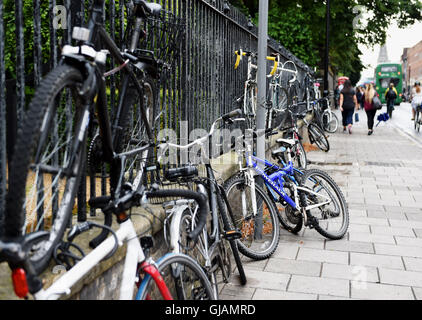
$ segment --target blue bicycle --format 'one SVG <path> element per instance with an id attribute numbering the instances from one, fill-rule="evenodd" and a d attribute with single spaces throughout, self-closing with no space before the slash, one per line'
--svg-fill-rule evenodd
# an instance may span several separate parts
<path id="1" fill-rule="evenodd" d="M 248 219 L 255 219 L 256 211 L 255 197 L 248 196 L 255 193 L 256 185 L 255 181 L 258 176 L 262 179 L 274 204 L 276 204 L 279 221 L 289 231 L 296 233 L 304 226 L 314 228 L 322 235 L 330 239 L 342 239 L 347 231 L 349 223 L 349 214 L 345 199 L 340 189 L 335 182 L 326 172 L 316 169 L 302 171 L 294 168 L 291 156 L 291 149 L 297 144 L 295 139 L 277 139 L 281 147 L 271 153 L 273 157 L 279 159 L 281 166 L 256 157 L 251 152 L 251 143 L 246 143 L 249 139 L 245 139 L 245 147 L 236 151 L 244 157 L 239 157 L 240 171 L 224 183 L 229 203 L 239 203 L 234 224 L 239 227 Z M 287 156 L 288 164 L 284 163 L 283 158 Z M 246 166 L 243 166 L 244 160 L 246 160 Z"/>

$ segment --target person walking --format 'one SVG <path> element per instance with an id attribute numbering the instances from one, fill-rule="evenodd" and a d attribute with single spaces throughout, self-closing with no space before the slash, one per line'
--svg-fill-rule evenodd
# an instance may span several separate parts
<path id="1" fill-rule="evenodd" d="M 391 120 L 392 116 L 392 112 L 394 111 L 394 107 L 396 99 L 398 95 L 396 88 L 394 87 L 394 83 L 390 83 L 390 85 L 388 89 L 387 89 L 385 93 L 385 97 L 387 102 L 387 111 L 390 118 Z"/>
<path id="2" fill-rule="evenodd" d="M 367 115 L 368 123 L 367 121 L 368 127 L 368 135 L 372 135 L 373 133 L 374 121 L 377 110 L 373 105 L 373 99 L 375 96 L 379 96 L 374 87 L 372 83 L 370 83 L 366 85 L 366 87 L 364 99 L 365 100 L 364 104 L 364 108 Z"/>
<path id="3" fill-rule="evenodd" d="M 346 126 L 348 129 L 349 134 L 352 134 L 353 117 L 355 109 L 358 110 L 359 108 L 355 91 L 352 87 L 351 80 L 346 80 L 343 88 L 340 94 L 340 99 L 339 104 L 343 119 L 343 128 L 344 126 L 343 132 L 346 132 Z"/>
<path id="4" fill-rule="evenodd" d="M 364 91 L 362 87 L 360 86 L 358 86 L 356 91 L 356 95 L 359 106 L 360 104 L 360 109 L 363 109 L 364 107 Z"/>
<path id="5" fill-rule="evenodd" d="M 422 89 L 419 82 L 417 82 L 416 81 L 415 86 L 412 92 L 412 103 L 411 101 L 412 109 L 412 122 L 415 118 L 416 112 L 416 108 L 421 105 L 422 105 Z"/>
<path id="6" fill-rule="evenodd" d="M 339 99 L 340 92 L 339 87 L 338 85 L 337 85 L 334 91 L 334 95 L 335 109 L 338 109 Z"/>

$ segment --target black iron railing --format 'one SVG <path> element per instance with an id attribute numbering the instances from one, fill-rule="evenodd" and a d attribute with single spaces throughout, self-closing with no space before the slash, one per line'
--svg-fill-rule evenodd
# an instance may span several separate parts
<path id="1" fill-rule="evenodd" d="M 181 121 L 187 121 L 189 131 L 195 128 L 202 128 L 207 130 L 215 118 L 235 108 L 234 103 L 235 99 L 242 95 L 246 76 L 246 62 L 234 71 L 235 56 L 234 51 L 239 49 L 257 51 L 257 26 L 251 26 L 249 19 L 238 10 L 230 5 L 230 12 L 224 12 L 224 0 L 160 0 L 163 7 L 186 21 L 185 36 L 171 76 L 160 87 L 160 108 L 163 112 L 161 122 L 163 127 L 179 130 Z M 74 0 L 50 1 L 32 0 L 0 0 L 0 220 L 5 204 L 5 195 L 7 188 L 7 159 L 17 155 L 13 155 L 13 145 L 16 133 L 16 129 L 35 88 L 45 74 L 55 66 L 59 59 L 61 45 L 71 42 L 71 29 L 86 21 L 88 9 L 92 1 Z M 125 30 L 125 1 L 109 0 L 104 3 L 105 23 L 110 34 L 114 35 L 117 44 L 121 44 Z M 299 82 L 304 78 L 306 66 L 275 40 L 269 38 L 268 53 L 279 52 L 284 60 L 293 60 L 299 69 Z M 80 221 L 86 218 L 86 200 L 87 192 L 86 179 L 82 179 L 78 196 L 78 217 Z M 110 90 L 108 100 L 111 107 L 116 104 L 116 91 L 119 86 L 119 75 L 112 75 L 106 79 Z M 101 169 L 101 193 L 106 193 L 106 167 Z M 90 196 L 96 193 L 97 178 L 90 176 Z M 14 60 L 11 67 L 6 66 L 5 53 L 11 51 Z M 66 29 L 61 29 L 59 22 L 68 24 Z M 111 69 L 116 66 L 110 61 L 107 68 Z M 15 26 L 15 34 L 6 32 Z M 14 16 L 4 9 L 14 9 Z M 90 136 L 94 136 L 95 130 L 91 127 Z M 6 46 L 13 42 L 15 47 Z M 9 19 L 5 22 L 6 11 Z"/>

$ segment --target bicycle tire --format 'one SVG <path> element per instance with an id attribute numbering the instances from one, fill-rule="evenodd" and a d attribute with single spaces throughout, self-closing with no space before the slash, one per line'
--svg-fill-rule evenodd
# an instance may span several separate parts
<path id="1" fill-rule="evenodd" d="M 293 105 L 295 105 L 300 102 L 299 99 L 299 84 L 297 80 L 291 84 L 288 89 L 288 107 L 290 107 Z"/>
<path id="2" fill-rule="evenodd" d="M 156 267 L 163 278 L 172 294 L 172 298 L 179 300 L 215 300 L 210 282 L 202 268 L 193 258 L 183 254 L 167 253 L 155 263 Z M 147 273 L 141 282 L 135 297 L 136 300 L 152 300 L 152 298 L 158 299 L 161 298 L 154 279 Z M 190 293 L 190 299 L 185 299 L 188 297 L 180 292 L 181 286 L 185 280 L 179 278 L 186 270 L 185 268 L 190 269 L 191 273 L 184 279 L 189 280 L 193 279 L 195 283 L 199 282 L 200 287 L 195 286 Z M 169 287 L 169 279 L 173 280 L 176 283 L 174 287 Z M 200 293 L 196 291 L 200 289 Z"/>
<path id="3" fill-rule="evenodd" d="M 226 200 L 222 198 L 220 192 L 217 192 L 217 204 L 219 208 L 220 213 L 219 217 L 223 225 L 225 231 L 228 230 L 233 230 L 235 227 L 230 216 L 226 211 L 227 206 L 225 202 Z M 239 253 L 239 249 L 238 244 L 235 240 L 226 240 L 229 242 L 233 255 L 239 275 L 240 283 L 241 285 L 245 285 L 247 283 L 247 279 Z"/>
<path id="4" fill-rule="evenodd" d="M 216 271 L 217 273 L 217 268 L 206 268 L 206 260 L 202 253 L 203 252 L 208 252 L 208 248 L 203 247 L 208 245 L 209 234 L 204 240 L 204 231 L 200 234 L 196 243 L 195 243 L 193 248 L 191 243 L 187 241 L 188 239 L 187 235 L 194 229 L 195 224 L 192 225 L 192 220 L 193 216 L 191 210 L 188 208 L 183 211 L 184 212 L 180 215 L 173 214 L 171 221 L 171 226 L 176 225 L 180 226 L 178 231 L 170 227 L 170 232 L 169 236 L 170 240 L 170 247 L 172 252 L 185 254 L 191 257 L 201 265 L 206 272 L 213 288 L 214 297 L 215 296 L 217 300 L 219 292 Z M 211 262 L 215 261 L 215 257 L 210 257 Z M 174 221 L 178 216 L 181 221 Z M 173 247 L 173 245 L 177 246 L 175 243 L 177 243 L 179 247 Z M 223 272 L 227 272 L 227 270 L 222 270 Z M 177 235 L 173 233 L 177 231 Z M 198 247 L 202 245 L 202 248 Z M 227 275 L 228 278 L 231 275 Z"/>
<path id="5" fill-rule="evenodd" d="M 320 127 L 315 124 L 312 123 L 308 125 L 308 132 L 310 137 L 311 142 L 315 143 L 320 150 L 327 152 L 330 150 L 330 146 L 328 140 L 323 131 Z"/>
<path id="6" fill-rule="evenodd" d="M 263 236 L 262 239 L 255 239 L 256 229 L 255 217 L 252 217 L 253 213 L 247 215 L 245 220 L 245 215 L 242 211 L 243 217 L 238 216 L 232 217 L 232 222 L 235 227 L 241 230 L 242 234 L 242 238 L 236 240 L 240 252 L 244 255 L 255 260 L 261 260 L 269 258 L 275 251 L 278 245 L 280 236 L 279 220 L 273 203 L 264 190 L 259 185 L 255 184 L 256 195 L 261 197 L 261 200 L 257 201 L 258 204 L 262 201 L 263 206 L 262 206 L 265 217 L 265 221 L 262 225 L 262 230 L 264 235 L 258 233 L 258 237 Z M 232 195 L 231 197 L 230 193 L 235 187 L 244 189 L 248 187 L 243 176 L 235 175 L 230 178 L 224 183 L 224 187 L 229 203 L 233 204 L 237 203 L 239 208 L 242 208 L 242 199 Z M 252 205 L 246 205 L 245 208 L 252 208 Z M 245 199 L 250 199 L 250 197 L 245 197 Z M 236 212 L 238 213 L 242 210 L 238 210 Z"/>
<path id="7" fill-rule="evenodd" d="M 292 150 L 293 156 L 293 160 L 294 158 L 297 164 L 297 168 L 299 168 L 303 170 L 306 170 L 307 168 L 307 164 L 308 164 L 306 152 L 300 140 L 299 140 L 293 148 Z"/>
<path id="8" fill-rule="evenodd" d="M 53 146 L 53 151 L 62 146 L 72 146 L 77 136 L 69 137 L 73 129 L 68 127 L 59 129 L 59 125 L 68 120 L 63 109 L 59 119 L 55 118 L 56 113 L 60 105 L 63 92 L 66 99 L 71 95 L 66 93 L 67 86 L 74 90 L 82 85 L 83 77 L 79 70 L 68 65 L 60 65 L 49 73 L 43 80 L 37 89 L 26 113 L 22 124 L 18 131 L 14 152 L 15 157 L 10 163 L 9 190 L 7 197 L 7 206 L 4 219 L 4 230 L 7 237 L 17 237 L 28 231 L 35 231 L 45 227 L 46 221 L 51 216 L 52 222 L 49 239 L 37 245 L 36 250 L 32 253 L 30 260 L 37 274 L 41 273 L 48 265 L 55 247 L 62 238 L 71 214 L 79 183 L 81 167 L 85 155 L 84 142 L 80 144 L 80 150 L 66 150 L 65 155 L 61 155 L 65 164 L 66 152 L 77 153 L 71 170 L 74 174 L 62 170 L 55 176 L 51 173 L 46 175 L 45 171 L 39 174 L 40 166 L 44 163 L 50 165 L 51 156 L 42 158 L 49 149 L 48 142 L 61 138 L 59 132 L 59 138 L 55 137 L 56 132 L 51 132 L 53 121 L 58 123 L 58 130 L 70 130 L 63 135 L 68 139 L 63 142 L 59 139 Z M 37 216 L 35 222 L 36 230 L 28 230 L 28 220 L 33 216 L 33 212 L 27 216 L 26 211 L 34 208 L 28 200 L 35 187 L 38 201 L 38 194 L 42 195 L 40 203 L 36 202 L 35 208 Z M 43 212 L 48 209 L 44 207 L 46 194 L 44 192 L 44 179 L 48 181 L 49 177 L 51 181 L 51 215 L 47 216 L 50 212 Z M 63 189 L 64 193 L 61 197 L 52 192 L 59 192 L 60 188 L 55 183 L 62 175 L 68 178 Z M 39 171 L 29 174 L 31 170 L 30 165 L 35 151 L 39 155 L 34 157 Z M 76 133 L 82 120 L 76 111 L 74 112 Z M 31 185 L 32 176 L 37 181 L 43 181 L 39 186 L 32 182 L 32 188 L 28 196 L 27 185 Z M 47 142 L 46 151 L 41 150 L 44 146 L 41 142 Z M 38 217 L 40 207 L 43 215 Z M 67 201 L 59 201 L 63 198 Z M 70 103 L 66 100 L 66 104 Z"/>
<path id="9" fill-rule="evenodd" d="M 272 128 L 278 128 L 282 122 L 284 117 L 284 112 L 288 106 L 288 92 L 285 88 L 277 86 L 271 100 L 272 104 L 272 110 L 268 110 L 268 112 L 273 112 L 272 116 L 271 127 Z M 267 125 L 268 130 L 270 126 Z"/>
<path id="10" fill-rule="evenodd" d="M 333 133 L 337 132 L 339 124 L 339 122 L 338 118 L 336 114 L 327 110 L 325 110 L 322 115 L 322 121 L 324 130 L 329 133 Z"/>
<path id="11" fill-rule="evenodd" d="M 331 203 L 328 209 L 326 204 L 323 208 L 325 212 L 318 208 L 312 209 L 313 211 L 321 214 L 321 217 L 318 217 L 308 209 L 306 212 L 308 219 L 316 220 L 313 225 L 318 232 L 325 237 L 334 240 L 342 239 L 347 231 L 349 223 L 349 214 L 347 204 L 341 190 L 332 178 L 324 171 L 317 169 L 311 169 L 306 171 L 302 177 L 301 186 L 308 188 L 316 192 L 315 188 L 319 188 L 318 195 L 320 191 L 325 190 L 328 196 L 331 200 L 334 207 L 332 210 Z M 331 214 L 331 218 L 338 218 L 342 212 L 341 228 L 337 231 L 333 230 L 324 229 L 322 222 L 331 219 L 326 217 Z M 308 200 L 313 202 L 312 194 L 308 195 L 305 191 L 299 190 L 299 195 L 301 206 L 305 208 L 308 204 Z M 338 221 L 331 220 L 327 225 L 327 227 L 334 227 L 338 225 Z M 308 181 L 312 188 L 305 185 Z M 340 211 L 338 216 L 336 211 Z M 330 187 L 331 191 L 327 188 Z"/>
<path id="12" fill-rule="evenodd" d="M 140 108 L 144 108 L 146 113 L 146 117 L 150 125 L 153 123 L 157 112 L 156 108 L 157 92 L 155 82 L 150 76 L 146 76 L 143 80 L 143 99 L 140 100 L 139 93 L 133 85 L 129 85 L 128 90 L 124 97 L 123 104 L 123 109 L 115 127 L 120 129 L 115 131 L 114 147 L 117 154 L 123 152 L 129 152 L 139 147 L 148 142 L 145 125 L 142 120 Z M 140 169 L 142 163 L 141 154 L 137 153 L 126 158 L 124 173 L 124 182 L 132 183 Z M 115 171 L 120 172 L 119 167 Z M 119 166 L 120 164 L 115 163 Z"/>

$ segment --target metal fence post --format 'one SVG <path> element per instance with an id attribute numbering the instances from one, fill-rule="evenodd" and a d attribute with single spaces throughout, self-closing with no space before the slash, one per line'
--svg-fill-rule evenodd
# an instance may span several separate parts
<path id="1" fill-rule="evenodd" d="M 6 115 L 5 92 L 5 65 L 4 52 L 5 36 L 3 22 L 3 1 L 0 1 L 0 234 L 1 236 L 2 228 L 3 214 L 5 207 L 6 185 L 6 168 L 7 164 L 6 151 Z"/>
<path id="2" fill-rule="evenodd" d="M 266 65 L 268 28 L 268 0 L 261 0 L 259 3 L 259 16 L 258 39 L 258 66 L 257 83 L 258 85 L 257 102 L 256 128 L 257 132 L 257 157 L 261 159 L 265 159 L 265 134 L 266 110 L 265 106 L 266 102 L 266 73 L 267 69 Z M 260 211 L 257 216 L 255 232 L 255 236 L 258 240 L 262 238 L 262 211 Z M 262 185 L 262 180 L 257 183 Z"/>

